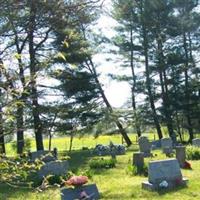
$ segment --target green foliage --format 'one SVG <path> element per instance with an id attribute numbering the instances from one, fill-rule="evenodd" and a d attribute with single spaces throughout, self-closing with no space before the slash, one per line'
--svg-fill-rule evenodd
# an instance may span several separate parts
<path id="1" fill-rule="evenodd" d="M 13 159 L 2 159 L 1 163 L 0 164 L 0 180 L 3 182 L 8 183 L 15 186 L 20 186 L 22 185 L 27 187 L 31 187 L 38 186 L 41 182 L 42 181 L 38 179 L 36 175 L 38 169 L 41 167 L 42 163 L 42 162 L 39 161 L 34 163 L 30 163 L 25 159 L 20 158 L 17 158 Z"/>
<path id="2" fill-rule="evenodd" d="M 186 156 L 188 160 L 200 160 L 200 148 L 192 146 L 188 146 L 186 149 Z"/>
<path id="3" fill-rule="evenodd" d="M 86 176 L 90 179 L 92 179 L 92 177 L 93 177 L 95 173 L 93 169 L 88 169 L 82 170 L 78 169 L 78 171 L 74 174 L 83 175 L 81 176 Z"/>
<path id="4" fill-rule="evenodd" d="M 30 138 L 25 138 L 24 143 L 24 149 L 23 147 L 24 152 L 27 152 L 31 150 L 31 145 L 32 139 Z M 11 146 L 14 152 L 15 151 L 17 150 L 17 143 L 15 142 L 14 144 L 13 142 Z"/>
<path id="5" fill-rule="evenodd" d="M 92 159 L 89 163 L 89 167 L 92 169 L 100 169 L 104 168 L 105 169 L 114 168 L 116 165 L 116 160 L 111 158 L 112 159 L 97 158 L 96 159 Z"/>
<path id="6" fill-rule="evenodd" d="M 60 184 L 62 183 L 63 179 L 63 177 L 58 175 L 50 175 L 46 177 L 49 185 Z"/>
<path id="7" fill-rule="evenodd" d="M 144 176 L 148 176 L 148 169 L 147 165 L 145 165 L 142 167 L 138 167 L 134 165 L 128 165 L 126 171 L 126 173 L 133 176 L 137 175 Z"/>

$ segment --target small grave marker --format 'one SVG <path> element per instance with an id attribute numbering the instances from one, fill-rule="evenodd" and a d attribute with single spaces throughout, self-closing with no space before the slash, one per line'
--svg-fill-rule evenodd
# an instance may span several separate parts
<path id="1" fill-rule="evenodd" d="M 172 142 L 171 138 L 165 138 L 161 139 L 161 145 L 163 152 L 164 153 L 168 156 L 173 153 L 173 140 Z"/>
<path id="2" fill-rule="evenodd" d="M 144 153 L 144 157 L 150 157 L 152 155 L 151 152 L 151 144 L 148 139 L 147 137 L 143 136 L 141 136 L 138 141 L 140 152 L 143 152 Z"/>
<path id="3" fill-rule="evenodd" d="M 178 161 L 181 168 L 183 168 L 186 160 L 186 155 L 185 148 L 186 150 L 185 146 L 177 146 L 176 149 L 176 158 Z"/>
<path id="4" fill-rule="evenodd" d="M 100 197 L 98 189 L 96 185 L 97 184 L 89 184 L 91 185 L 86 185 L 78 187 L 72 188 L 66 188 L 61 190 L 61 199 L 64 200 L 75 200 L 75 199 L 79 200 L 83 199 L 94 200 L 98 200 Z M 89 196 L 85 198 L 81 198 L 81 194 L 83 193 L 87 196 Z"/>

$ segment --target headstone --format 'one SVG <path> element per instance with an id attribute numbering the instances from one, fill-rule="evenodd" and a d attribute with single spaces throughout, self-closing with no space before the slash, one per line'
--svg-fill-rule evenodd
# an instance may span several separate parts
<path id="1" fill-rule="evenodd" d="M 186 153 L 185 148 L 186 150 L 185 146 L 177 146 L 176 149 L 176 158 L 178 161 L 181 168 L 183 168 L 186 160 Z"/>
<path id="2" fill-rule="evenodd" d="M 148 157 L 152 155 L 151 152 L 151 144 L 148 139 L 147 137 L 143 136 L 141 136 L 138 140 L 138 141 L 140 152 L 143 152 L 144 153 L 144 157 Z"/>
<path id="3" fill-rule="evenodd" d="M 137 153 L 133 153 L 133 165 L 134 165 L 139 168 L 143 168 L 144 164 L 144 153 L 140 152 L 135 152 Z"/>
<path id="4" fill-rule="evenodd" d="M 50 153 L 48 152 L 50 151 L 38 150 L 40 151 L 30 152 L 29 151 L 29 156 L 31 160 L 31 161 L 35 161 L 36 159 L 40 159 L 44 156 Z"/>
<path id="5" fill-rule="evenodd" d="M 151 146 L 152 150 L 161 148 L 161 140 L 156 140 L 151 142 Z"/>
<path id="6" fill-rule="evenodd" d="M 198 147 L 200 147 L 200 139 L 197 138 L 192 140 L 192 145 Z"/>
<path id="7" fill-rule="evenodd" d="M 55 161 L 56 161 L 56 159 L 53 155 L 49 154 L 47 154 L 43 156 L 42 155 L 41 160 L 46 163 L 48 162 Z"/>
<path id="8" fill-rule="evenodd" d="M 57 160 L 58 156 L 58 152 L 57 148 L 54 148 L 52 152 L 52 154 Z"/>
<path id="9" fill-rule="evenodd" d="M 48 162 L 57 160 L 57 148 L 53 148 L 55 149 L 51 152 L 52 151 L 42 150 L 41 150 L 33 152 L 28 152 L 28 157 L 29 155 L 30 160 L 34 162 L 36 159 L 40 159 L 44 162 Z"/>
<path id="10" fill-rule="evenodd" d="M 166 185 L 164 185 L 168 188 L 174 188 L 177 186 L 184 185 L 182 186 L 186 185 L 187 181 L 184 177 L 183 179 L 181 172 L 179 164 L 177 160 L 178 159 L 167 159 L 169 160 L 165 160 L 153 161 L 149 162 L 148 175 L 148 181 L 142 183 L 142 188 L 144 189 L 155 190 L 159 190 L 162 183 L 166 183 Z"/>
<path id="11" fill-rule="evenodd" d="M 92 200 L 96 200 L 100 198 L 99 192 L 97 187 L 96 184 L 89 184 L 91 185 L 86 185 L 74 188 L 66 188 L 61 190 L 61 199 L 64 200 L 77 200 L 75 199 L 79 200 L 83 199 Z M 81 198 L 81 193 L 83 192 L 89 197 L 87 198 Z"/>
<path id="12" fill-rule="evenodd" d="M 43 176 L 52 175 L 62 175 L 66 174 L 69 168 L 69 164 L 67 160 L 62 161 L 58 160 L 56 161 L 49 162 L 42 166 L 38 172 L 38 176 L 41 178 L 45 177 Z"/>
<path id="13" fill-rule="evenodd" d="M 173 143 L 171 139 L 172 138 L 165 138 L 161 139 L 161 145 L 163 152 L 164 153 L 168 156 L 173 153 Z"/>

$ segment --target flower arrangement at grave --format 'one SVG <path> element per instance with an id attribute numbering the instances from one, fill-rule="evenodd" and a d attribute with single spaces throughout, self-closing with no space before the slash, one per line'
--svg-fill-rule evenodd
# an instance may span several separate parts
<path id="1" fill-rule="evenodd" d="M 183 168 L 186 169 L 192 169 L 191 164 L 187 161 L 185 161 L 183 165 Z"/>
<path id="2" fill-rule="evenodd" d="M 164 180 L 159 184 L 159 188 L 163 188 L 163 189 L 168 187 L 169 185 L 167 181 L 165 180 Z"/>
<path id="3" fill-rule="evenodd" d="M 88 181 L 88 177 L 86 176 L 72 176 L 72 177 L 68 179 L 65 183 L 66 183 L 66 185 L 77 187 L 79 187 L 87 183 Z"/>

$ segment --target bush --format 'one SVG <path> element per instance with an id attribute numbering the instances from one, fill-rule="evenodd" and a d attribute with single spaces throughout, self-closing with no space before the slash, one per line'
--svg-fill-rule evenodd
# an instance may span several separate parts
<path id="1" fill-rule="evenodd" d="M 186 149 L 186 156 L 188 160 L 200 160 L 200 148 L 192 146 L 188 146 Z"/>
<path id="2" fill-rule="evenodd" d="M 133 176 L 137 175 L 141 175 L 148 176 L 148 168 L 145 164 L 143 167 L 139 168 L 137 166 L 133 165 L 128 165 L 127 170 L 126 168 L 126 173 L 131 175 L 135 175 Z"/>
<path id="3" fill-rule="evenodd" d="M 114 168 L 116 164 L 116 160 L 111 158 L 112 159 L 97 158 L 99 159 L 94 159 L 89 162 L 89 165 L 91 169 L 100 169 L 104 168 L 106 169 L 110 168 Z"/>

